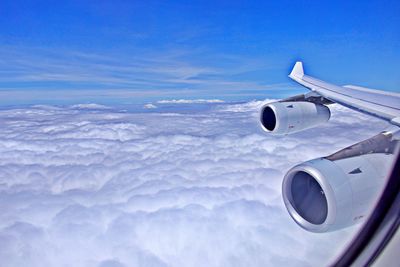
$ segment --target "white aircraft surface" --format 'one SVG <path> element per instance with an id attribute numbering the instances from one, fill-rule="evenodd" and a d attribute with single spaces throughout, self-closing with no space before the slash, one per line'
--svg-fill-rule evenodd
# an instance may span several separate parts
<path id="1" fill-rule="evenodd" d="M 380 210 L 375 211 L 375 216 L 369 215 L 376 200 L 386 183 L 394 162 L 400 137 L 400 94 L 369 89 L 357 86 L 337 86 L 309 76 L 304 73 L 302 61 L 296 63 L 289 77 L 311 91 L 307 93 L 264 105 L 261 110 L 260 119 L 263 130 L 271 134 L 284 135 L 305 130 L 328 121 L 331 115 L 329 105 L 336 103 L 357 111 L 385 120 L 392 126 L 371 138 L 341 150 L 331 155 L 304 162 L 290 169 L 283 179 L 282 192 L 284 203 L 290 215 L 298 225 L 311 232 L 327 232 L 344 228 L 362 221 L 366 218 L 375 219 L 384 213 Z M 378 256 L 370 252 L 364 259 L 363 264 Z M 369 231 L 365 238 L 370 239 L 381 230 L 373 232 Z M 397 195 L 399 190 L 393 190 L 394 186 L 385 189 L 383 195 L 388 190 Z M 354 262 L 355 257 L 353 253 L 352 261 L 346 261 L 342 260 L 341 264 Z M 366 227 L 372 223 L 367 220 Z M 363 249 L 369 244 L 364 242 Z M 379 200 L 375 208 L 379 207 Z M 361 254 L 360 248 L 357 255 Z"/>

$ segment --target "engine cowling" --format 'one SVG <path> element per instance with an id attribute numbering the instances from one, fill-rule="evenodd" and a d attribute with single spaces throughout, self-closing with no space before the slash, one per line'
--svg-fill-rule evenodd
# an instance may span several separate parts
<path id="1" fill-rule="evenodd" d="M 296 223 L 306 230 L 313 232 L 327 232 L 337 230 L 357 223 L 363 220 L 371 210 L 382 188 L 387 174 L 391 167 L 393 154 L 376 153 L 374 154 L 369 154 L 332 161 L 325 158 L 319 158 L 299 164 L 288 171 L 284 178 L 282 186 L 282 194 L 285 205 L 289 213 Z"/>
<path id="2" fill-rule="evenodd" d="M 317 125 L 328 121 L 330 117 L 330 110 L 325 105 L 302 101 L 296 101 L 292 102 L 275 102 L 267 104 L 261 108 L 260 119 L 263 130 L 273 134 L 282 135 L 300 131 L 317 126 Z"/>

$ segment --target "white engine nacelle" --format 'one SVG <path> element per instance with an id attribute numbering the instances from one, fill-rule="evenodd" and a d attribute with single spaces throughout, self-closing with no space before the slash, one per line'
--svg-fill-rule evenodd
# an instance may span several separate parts
<path id="1" fill-rule="evenodd" d="M 330 110 L 325 105 L 302 101 L 295 101 L 293 102 L 276 102 L 270 103 L 262 107 L 260 115 L 260 119 L 262 127 L 266 132 L 268 132 L 279 135 L 287 134 L 300 131 L 314 127 L 317 125 L 328 121 L 330 117 Z"/>
<path id="2" fill-rule="evenodd" d="M 324 232 L 337 230 L 352 225 L 361 221 L 372 209 L 374 203 L 383 187 L 384 182 L 393 162 L 393 154 L 375 153 L 331 161 L 325 158 L 319 158 L 299 164 L 288 171 L 284 178 L 282 188 L 282 194 L 285 205 L 289 213 L 296 223 L 305 229 L 312 232 Z"/>

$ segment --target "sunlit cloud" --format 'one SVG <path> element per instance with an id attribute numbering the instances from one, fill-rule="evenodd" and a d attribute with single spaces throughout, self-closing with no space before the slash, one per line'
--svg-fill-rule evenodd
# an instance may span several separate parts
<path id="1" fill-rule="evenodd" d="M 99 104 L 83 104 L 66 107 L 38 106 L 0 111 L 1 130 L 0 135 L 0 255 L 5 266 L 232 266 L 314 266 L 333 257 L 358 227 L 321 235 L 307 232 L 296 225 L 287 213 L 281 198 L 281 181 L 286 170 L 295 164 L 309 159 L 329 154 L 345 146 L 373 135 L 386 127 L 385 123 L 333 105 L 331 122 L 306 132 L 284 137 L 274 137 L 262 133 L 258 125 L 258 110 L 265 101 L 254 101 L 242 104 L 210 103 L 210 109 L 203 112 L 162 112 L 162 104 L 156 109 L 159 113 L 132 113 Z"/>

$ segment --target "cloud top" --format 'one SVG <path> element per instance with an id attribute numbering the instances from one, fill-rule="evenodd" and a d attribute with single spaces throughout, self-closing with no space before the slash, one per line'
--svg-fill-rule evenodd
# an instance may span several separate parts
<path id="1" fill-rule="evenodd" d="M 265 101 L 231 105 L 215 103 L 209 110 L 191 113 L 129 113 L 94 105 L 84 105 L 65 107 L 40 106 L 0 111 L 1 130 L 0 137 L 0 253 L 3 266 L 257 266 L 275 265 L 296 266 L 314 266 L 334 256 L 342 243 L 349 239 L 355 228 L 323 235 L 308 233 L 301 229 L 289 218 L 281 199 L 281 182 L 285 171 L 295 164 L 308 159 L 326 155 L 354 142 L 367 138 L 385 127 L 383 123 L 340 107 L 333 107 L 332 122 L 293 136 L 277 137 L 265 135 L 258 126 L 258 109 Z"/>
<path id="2" fill-rule="evenodd" d="M 149 104 L 145 104 L 143 107 L 143 108 L 148 109 L 153 109 L 157 108 L 157 106 L 151 103 L 147 103 Z"/>

